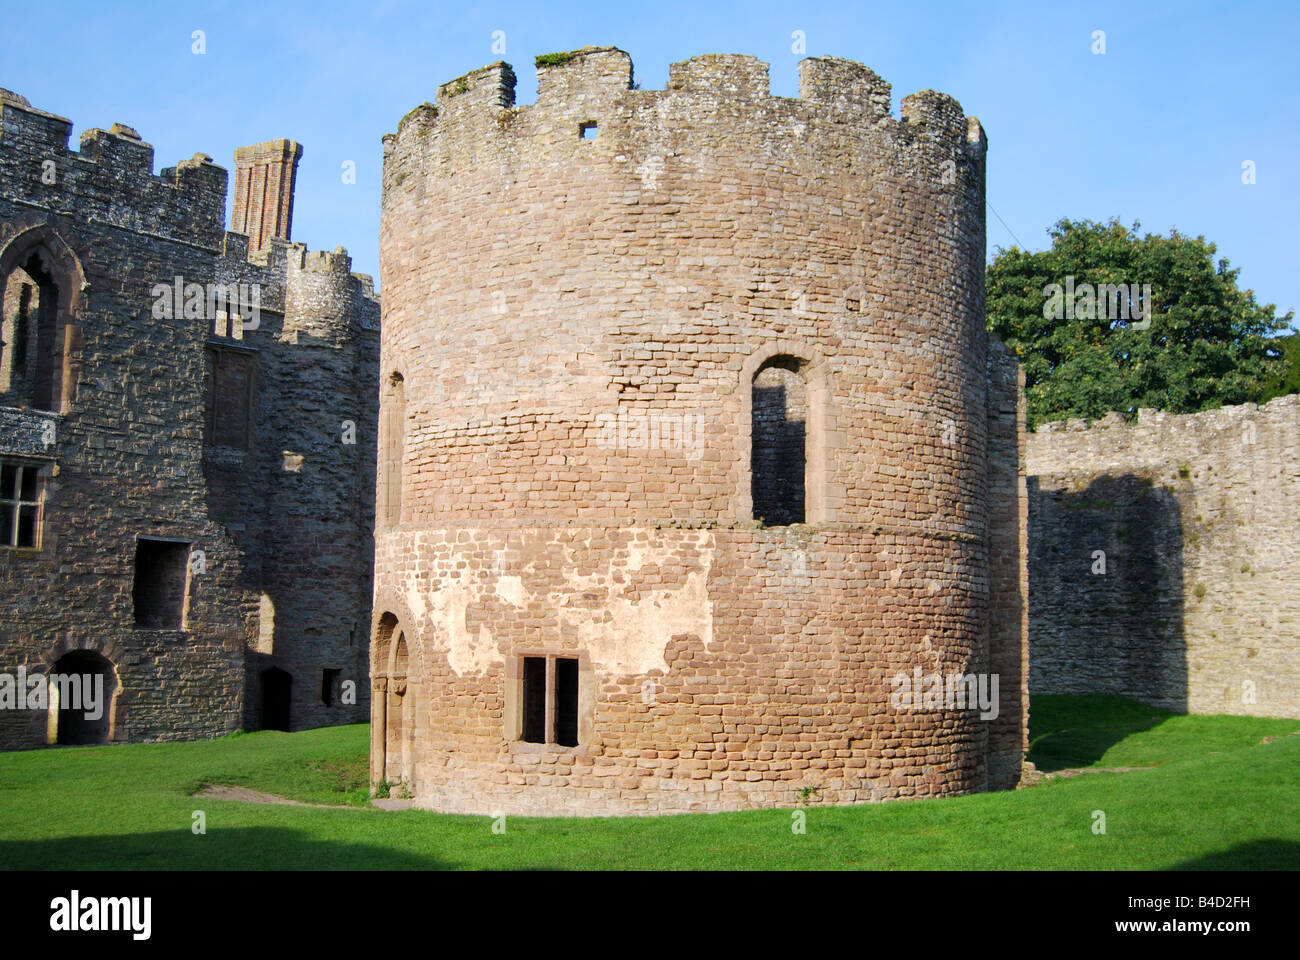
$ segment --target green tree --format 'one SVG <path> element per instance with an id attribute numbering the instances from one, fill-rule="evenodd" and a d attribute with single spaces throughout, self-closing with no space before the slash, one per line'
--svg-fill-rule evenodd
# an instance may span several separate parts
<path id="1" fill-rule="evenodd" d="M 1139 223 L 1127 228 L 1114 219 L 1106 223 L 1063 219 L 1052 228 L 1052 247 L 1046 251 L 999 250 L 986 275 L 987 326 L 1018 356 L 1025 370 L 1029 425 L 1073 417 L 1096 419 L 1113 410 L 1133 417 L 1140 406 L 1182 413 L 1257 400 L 1285 370 L 1281 342 L 1273 336 L 1287 327 L 1294 313 L 1278 318 L 1273 305 L 1257 305 L 1252 291 L 1237 288 L 1237 271 L 1224 259 L 1214 260 L 1216 247 L 1202 237 L 1138 235 Z"/>
<path id="2" fill-rule="evenodd" d="M 1261 404 L 1279 396 L 1300 393 L 1300 331 L 1295 331 L 1272 342 L 1282 351 L 1283 362 L 1282 368 L 1266 385 L 1259 400 Z"/>

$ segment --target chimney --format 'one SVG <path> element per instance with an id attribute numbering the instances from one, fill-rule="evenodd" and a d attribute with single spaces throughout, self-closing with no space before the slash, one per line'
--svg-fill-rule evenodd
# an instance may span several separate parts
<path id="1" fill-rule="evenodd" d="M 248 235 L 250 251 L 261 250 L 274 238 L 289 240 L 290 236 L 296 168 L 302 153 L 302 145 L 290 140 L 278 139 L 235 149 L 235 188 L 230 230 Z"/>

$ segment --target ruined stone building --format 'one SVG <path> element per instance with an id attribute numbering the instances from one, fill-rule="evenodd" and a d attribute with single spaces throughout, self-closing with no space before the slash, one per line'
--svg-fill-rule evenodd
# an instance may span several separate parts
<path id="1" fill-rule="evenodd" d="M 803 60 L 797 99 L 770 95 L 767 65 L 749 56 L 700 56 L 672 66 L 666 90 L 636 89 L 628 54 L 609 47 L 538 58 L 538 102 L 516 107 L 512 67 L 499 62 L 447 83 L 386 136 L 381 237 L 383 307 L 372 673 L 372 781 L 404 784 L 420 805 L 448 812 L 558 814 L 653 813 L 947 795 L 1015 785 L 1026 744 L 1026 545 L 1018 366 L 984 331 L 985 132 L 951 97 L 926 90 L 903 99 L 900 119 L 890 115 L 890 86 L 861 64 L 829 57 Z M 964 698 L 893 704 L 900 677 L 999 677 L 992 710 Z"/>
<path id="2" fill-rule="evenodd" d="M 241 727 L 290 729 L 363 720 L 368 716 L 367 641 L 370 605 L 379 309 L 370 278 L 353 274 L 345 251 L 311 252 L 289 240 L 299 145 L 282 139 L 237 151 L 232 228 L 224 229 L 227 172 L 202 153 L 154 175 L 152 148 L 127 126 L 86 130 L 75 153 L 68 148 L 71 124 L 4 90 L 0 95 L 0 471 L 0 674 L 13 676 L 55 673 L 103 676 L 110 703 L 97 719 L 50 702 L 45 709 L 0 709 L 0 749 L 66 742 L 184 739 L 220 735 Z"/>
<path id="3" fill-rule="evenodd" d="M 1300 563 L 1300 396 L 1290 395 L 1259 406 L 1253 403 L 1184 415 L 1142 409 L 1133 424 L 1114 414 L 1090 424 L 1077 420 L 1044 424 L 1028 437 L 1026 457 L 1030 503 L 1030 561 L 1031 685 L 1035 694 L 1119 694 L 1178 712 L 1300 717 L 1300 597 L 1294 582 Z"/>

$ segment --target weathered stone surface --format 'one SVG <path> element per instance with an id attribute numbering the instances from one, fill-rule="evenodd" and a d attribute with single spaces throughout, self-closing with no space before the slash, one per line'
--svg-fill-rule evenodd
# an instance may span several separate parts
<path id="1" fill-rule="evenodd" d="M 1142 410 L 1135 424 L 1125 423 L 1116 413 L 1089 425 L 1077 420 L 1043 425 L 1028 437 L 1026 469 L 1030 486 L 1030 593 L 1031 687 L 1035 693 L 1117 693 L 1178 711 L 1300 717 L 1300 660 L 1297 655 L 1300 598 L 1293 583 L 1300 561 L 1300 398 L 1292 394 L 1259 407 L 1251 403 L 1185 416 Z"/>
<path id="2" fill-rule="evenodd" d="M 419 804 L 445 811 L 610 814 L 734 809 L 801 801 L 847 803 L 1015 786 L 1025 745 L 1023 419 L 1014 359 L 989 351 L 983 309 L 985 139 L 952 99 L 928 91 L 905 100 L 903 121 L 888 116 L 889 87 L 863 66 L 827 57 L 802 63 L 800 99 L 771 97 L 766 65 L 749 57 L 707 56 L 672 66 L 667 90 L 631 90 L 631 60 L 620 50 L 594 48 L 542 64 L 536 105 L 513 106 L 514 70 L 498 63 L 446 84 L 386 137 L 380 267 L 384 298 L 379 496 L 373 639 L 372 779 L 406 783 Z M 765 404 L 782 402 L 806 449 L 802 524 L 763 527 L 753 520 L 751 390 L 758 385 Z M 891 677 L 914 669 L 1001 674 L 999 719 L 982 722 L 976 710 L 894 711 Z M 578 746 L 528 742 L 528 656 L 576 660 Z M 794 433 L 766 431 L 786 444 L 767 454 L 800 449 Z M 788 486 L 790 477 L 771 464 L 758 472 Z"/>
<path id="3" fill-rule="evenodd" d="M 364 719 L 369 710 L 365 636 L 369 621 L 374 438 L 377 409 L 378 304 L 369 278 L 353 275 L 345 252 L 315 253 L 287 240 L 291 196 L 275 195 L 276 210 L 256 219 L 278 232 L 250 256 L 247 237 L 223 230 L 226 171 L 201 155 L 153 175 L 153 149 L 125 125 L 83 133 L 79 153 L 67 149 L 71 123 L 7 93 L 0 96 L 0 257 L 6 342 L 0 349 L 0 458 L 38 468 L 45 484 L 39 549 L 0 548 L 0 672 L 48 671 L 66 650 L 93 650 L 108 660 L 119 681 L 110 734 L 118 741 L 206 737 L 261 724 L 258 673 L 272 665 L 293 676 L 290 722 L 296 728 Z M 192 550 L 183 629 L 139 629 L 133 612 L 136 542 L 141 535 L 183 541 Z M 227 311 L 159 317 L 157 287 L 179 278 L 183 283 L 256 285 L 260 290 L 260 323 L 232 324 Z M 39 712 L 0 710 L 0 749 L 45 744 L 47 718 Z M 322 704 L 322 670 L 335 669 L 359 689 L 356 705 Z M 247 425 L 232 424 L 226 401 L 212 425 L 207 423 L 213 391 L 231 396 L 251 388 Z M 42 314 L 41 286 L 24 265 L 53 282 Z M 209 358 L 214 349 L 236 359 L 217 371 Z M 344 419 L 354 421 L 356 444 L 342 443 Z M 15 330 L 24 295 L 29 328 Z M 21 360 L 13 348 L 15 331 L 25 338 Z M 299 470 L 285 471 L 289 454 L 299 458 Z M 216 441 L 247 437 L 247 446 Z"/>

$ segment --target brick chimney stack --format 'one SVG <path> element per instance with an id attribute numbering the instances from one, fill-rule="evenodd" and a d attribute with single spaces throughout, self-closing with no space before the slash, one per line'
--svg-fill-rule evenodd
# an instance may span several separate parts
<path id="1" fill-rule="evenodd" d="M 250 251 L 262 249 L 274 238 L 290 240 L 294 190 L 297 165 L 302 153 L 302 145 L 292 140 L 278 139 L 235 149 L 235 187 L 230 230 L 248 235 Z"/>

